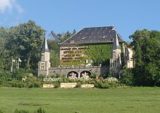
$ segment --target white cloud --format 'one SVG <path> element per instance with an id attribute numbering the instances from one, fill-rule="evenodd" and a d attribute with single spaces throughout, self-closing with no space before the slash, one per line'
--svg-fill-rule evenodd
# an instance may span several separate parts
<path id="1" fill-rule="evenodd" d="M 18 12 L 19 13 L 23 13 L 23 8 L 19 5 L 21 4 L 17 4 L 19 3 L 15 0 L 0 0 L 0 13 L 5 13 L 7 11 L 13 11 L 13 10 Z"/>

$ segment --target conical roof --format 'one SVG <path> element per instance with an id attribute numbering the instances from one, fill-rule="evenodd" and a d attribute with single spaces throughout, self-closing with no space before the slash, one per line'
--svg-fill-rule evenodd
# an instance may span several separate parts
<path id="1" fill-rule="evenodd" d="M 46 38 L 45 37 L 43 43 L 42 48 L 42 52 L 49 52 L 48 43 Z"/>
<path id="2" fill-rule="evenodd" d="M 118 36 L 117 33 L 115 33 L 115 36 L 113 41 L 113 50 L 118 49 L 120 48 L 119 39 L 118 39 Z M 116 31 L 115 31 L 116 32 Z"/>

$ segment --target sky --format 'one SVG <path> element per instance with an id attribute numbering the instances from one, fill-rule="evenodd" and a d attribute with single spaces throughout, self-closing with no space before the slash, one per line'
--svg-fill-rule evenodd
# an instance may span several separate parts
<path id="1" fill-rule="evenodd" d="M 21 23 L 27 22 L 28 20 L 32 20 L 36 22 L 36 24 L 41 26 L 42 28 L 46 30 L 46 34 L 49 34 L 51 30 L 57 33 L 62 33 L 67 31 L 71 31 L 74 29 L 78 31 L 85 27 L 94 27 L 109 26 L 113 25 L 124 40 L 129 41 L 129 36 L 137 30 L 145 28 L 151 30 L 160 30 L 160 0 L 0 0 L 0 27 L 8 27 L 17 25 Z"/>

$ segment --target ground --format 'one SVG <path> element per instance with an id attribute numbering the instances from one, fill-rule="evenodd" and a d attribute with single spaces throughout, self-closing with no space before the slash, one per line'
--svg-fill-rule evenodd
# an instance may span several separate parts
<path id="1" fill-rule="evenodd" d="M 42 89 L 36 88 L 31 89 L 5 88 L 0 88 L 0 109 L 6 113 L 12 113 L 16 108 L 28 110 L 32 112 L 38 108 L 41 107 L 45 109 L 47 113 L 158 113 L 160 110 L 160 88 L 156 87 L 130 87 L 126 88 L 104 89 L 78 89 L 80 88 L 74 89 Z"/>

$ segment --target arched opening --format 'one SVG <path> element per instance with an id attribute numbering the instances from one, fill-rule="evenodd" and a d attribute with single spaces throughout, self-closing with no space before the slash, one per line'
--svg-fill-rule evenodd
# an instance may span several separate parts
<path id="1" fill-rule="evenodd" d="M 80 77 L 83 78 L 87 79 L 90 78 L 91 74 L 91 72 L 89 71 L 83 71 L 80 73 Z"/>
<path id="2" fill-rule="evenodd" d="M 78 73 L 75 71 L 71 71 L 67 74 L 67 78 L 70 78 L 75 79 L 73 78 L 78 78 Z"/>

